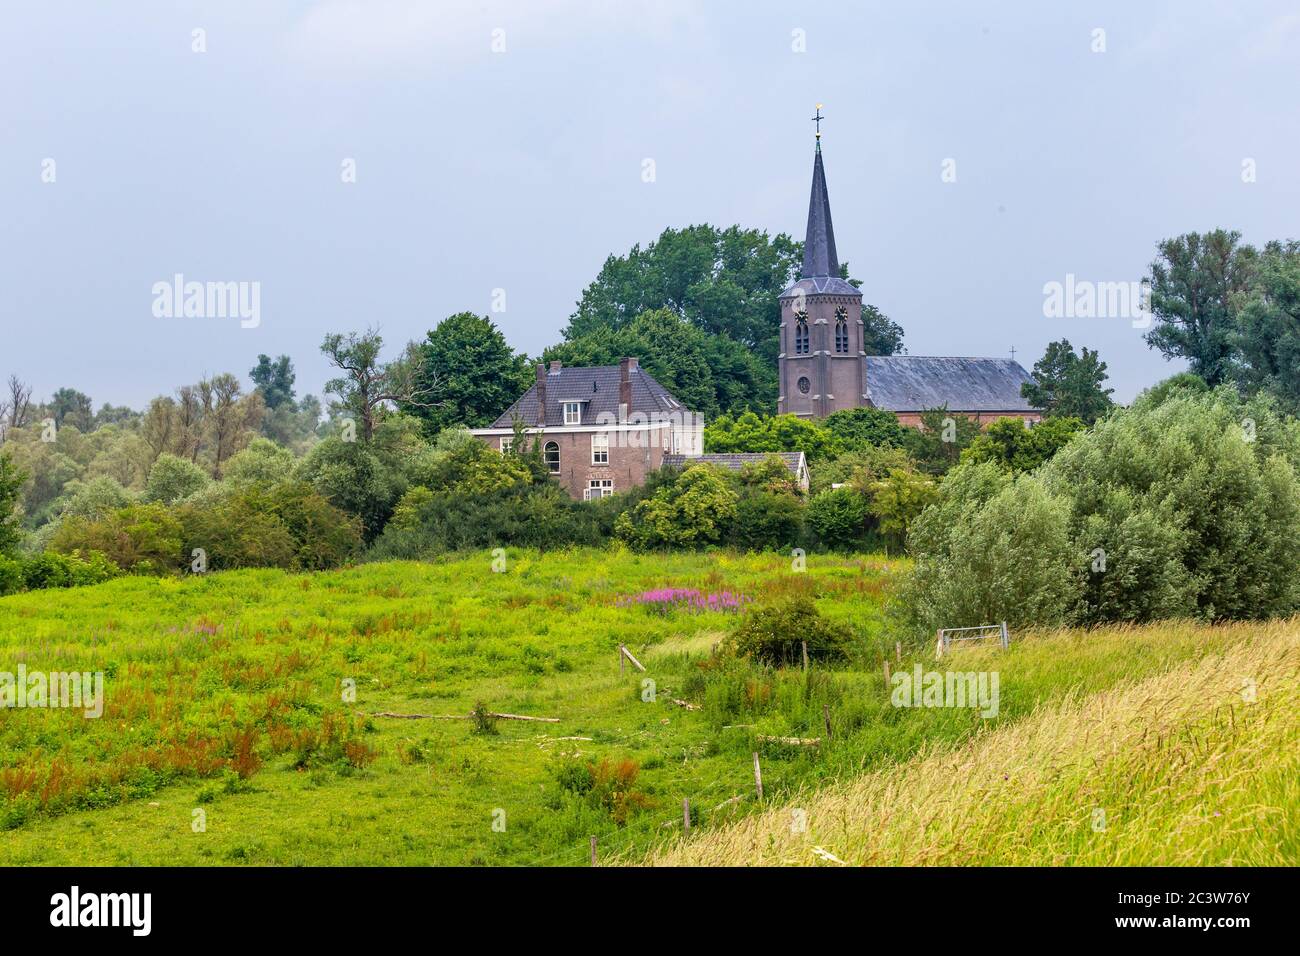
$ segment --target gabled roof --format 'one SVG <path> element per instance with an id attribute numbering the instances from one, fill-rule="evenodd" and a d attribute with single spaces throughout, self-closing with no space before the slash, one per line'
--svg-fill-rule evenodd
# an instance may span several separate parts
<path id="1" fill-rule="evenodd" d="M 738 453 L 716 453 L 691 456 L 676 454 L 667 454 L 663 456 L 663 467 L 682 467 L 699 463 L 713 465 L 733 471 L 740 471 L 747 465 L 761 462 L 774 453 L 782 460 L 792 475 L 799 477 L 801 468 L 806 469 L 805 453 L 801 451 L 796 452 Z"/>
<path id="2" fill-rule="evenodd" d="M 950 411 L 969 412 L 1037 412 L 1020 394 L 1021 384 L 1034 380 L 1016 361 L 1008 359 L 895 355 L 865 357 L 866 393 L 871 406 L 896 412 L 924 410 L 945 407 Z"/>
<path id="3" fill-rule="evenodd" d="M 605 424 L 617 417 L 620 403 L 620 365 L 591 367 L 563 367 L 547 371 L 545 388 L 549 425 L 556 426 L 563 422 L 562 403 L 575 401 L 582 403 L 581 425 L 595 426 L 603 413 Z M 682 414 L 688 411 L 672 394 L 638 365 L 628 371 L 633 394 L 629 413 L 639 413 L 647 416 L 657 412 Z M 536 383 L 489 427 L 496 428 L 510 428 L 516 415 L 526 424 L 533 427 L 539 423 Z"/>

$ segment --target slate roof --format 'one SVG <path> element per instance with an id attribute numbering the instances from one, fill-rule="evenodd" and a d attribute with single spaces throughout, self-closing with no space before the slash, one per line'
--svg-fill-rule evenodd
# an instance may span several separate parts
<path id="1" fill-rule="evenodd" d="M 1020 385 L 1033 379 L 1018 363 L 1011 359 L 894 355 L 896 356 L 866 356 L 866 392 L 871 406 L 896 412 L 915 411 L 945 407 L 952 411 L 971 412 L 1024 412 L 1037 411 L 1020 395 Z"/>
<path id="2" fill-rule="evenodd" d="M 835 244 L 828 194 L 820 144 L 819 140 L 816 147 L 804 252 L 804 259 L 801 278 L 829 276 L 838 276 L 840 271 Z"/>
<path id="3" fill-rule="evenodd" d="M 548 408 L 548 426 L 563 425 L 563 402 L 582 401 L 582 426 L 596 426 L 600 415 L 617 416 L 620 399 L 620 366 L 614 365 L 593 367 L 562 367 L 557 370 L 548 370 L 546 378 L 546 400 Z M 688 411 L 675 397 L 638 365 L 630 370 L 632 393 L 631 413 L 650 415 L 657 411 L 681 414 Z M 489 427 L 496 428 L 510 428 L 517 414 L 530 427 L 539 423 L 536 383 Z"/>
<path id="4" fill-rule="evenodd" d="M 733 471 L 740 471 L 747 465 L 763 461 L 772 453 L 781 458 L 792 475 L 798 476 L 801 463 L 805 465 L 803 452 L 792 452 L 770 453 L 717 453 L 692 456 L 677 454 L 666 454 L 663 458 L 663 467 L 683 467 L 690 464 L 701 463 L 715 465 Z"/>

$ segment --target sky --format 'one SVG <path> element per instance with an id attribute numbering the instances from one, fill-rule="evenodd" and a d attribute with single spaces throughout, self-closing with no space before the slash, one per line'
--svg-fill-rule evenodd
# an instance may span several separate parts
<path id="1" fill-rule="evenodd" d="M 380 327 L 390 356 L 456 311 L 490 314 L 513 347 L 534 356 L 554 341 L 605 258 L 653 240 L 664 228 L 706 222 L 803 236 L 813 153 L 813 107 L 823 103 L 823 149 L 839 253 L 871 302 L 903 326 L 910 354 L 1015 357 L 1028 368 L 1055 339 L 1100 350 L 1119 401 L 1181 368 L 1148 348 L 1130 317 L 1046 316 L 1045 284 L 1140 281 L 1162 238 L 1224 226 L 1251 243 L 1298 237 L 1300 201 L 1300 12 L 1293 0 L 903 3 L 544 0 L 511 3 L 401 0 L 223 0 L 219 2 L 0 0 L 0 377 L 16 371 L 42 399 L 69 385 L 102 402 L 136 407 L 206 375 L 232 370 L 245 379 L 260 353 L 293 357 L 300 393 L 318 393 L 331 373 L 318 345 L 326 332 Z M 183 281 L 258 283 L 258 318 L 167 315 L 157 285 Z"/>

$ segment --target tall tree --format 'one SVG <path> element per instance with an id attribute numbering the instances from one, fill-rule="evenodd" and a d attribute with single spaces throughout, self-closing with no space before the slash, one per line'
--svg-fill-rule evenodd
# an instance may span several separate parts
<path id="1" fill-rule="evenodd" d="M 53 395 L 50 402 L 50 410 L 57 426 L 71 425 L 84 433 L 92 430 L 94 426 L 93 403 L 89 396 L 73 388 L 64 387 L 57 390 Z"/>
<path id="2" fill-rule="evenodd" d="M 1252 246 L 1240 243 L 1240 232 L 1218 229 L 1202 235 L 1194 232 L 1160 242 L 1159 256 L 1150 266 L 1151 309 L 1155 324 L 1146 334 L 1146 342 L 1167 357 L 1188 360 L 1191 370 L 1213 387 L 1231 379 L 1233 371 L 1233 348 L 1239 312 L 1252 285 L 1259 253 Z"/>
<path id="3" fill-rule="evenodd" d="M 1110 396 L 1114 389 L 1102 388 L 1102 384 L 1107 378 L 1105 362 L 1100 361 L 1097 352 L 1083 346 L 1081 355 L 1076 353 L 1067 339 L 1049 344 L 1042 359 L 1035 363 L 1033 371 L 1034 381 L 1023 383 L 1020 394 L 1035 407 L 1043 409 L 1048 416 L 1073 417 L 1092 424 L 1112 407 Z"/>
<path id="4" fill-rule="evenodd" d="M 1273 243 L 1267 245 L 1258 264 L 1256 289 L 1240 313 L 1235 343 L 1239 352 L 1238 378 L 1249 391 L 1263 389 L 1273 394 L 1293 413 L 1300 412 L 1300 242 Z"/>
<path id="5" fill-rule="evenodd" d="M 224 463 L 251 440 L 253 431 L 258 427 L 263 412 L 262 397 L 257 393 L 245 396 L 239 381 L 233 374 L 223 373 L 199 382 L 198 391 L 203 409 L 203 419 L 207 426 L 205 436 L 207 449 L 212 461 L 212 476 L 220 480 Z"/>
<path id="6" fill-rule="evenodd" d="M 435 396 L 442 390 L 435 377 L 420 373 L 424 355 L 417 344 L 411 342 L 400 357 L 387 363 L 381 362 L 379 356 L 384 342 L 377 329 L 373 328 L 363 333 L 330 333 L 325 338 L 320 349 L 343 374 L 325 384 L 325 391 L 339 398 L 333 405 L 334 410 L 360 419 L 362 440 L 369 444 L 374 434 L 375 426 L 385 407 L 395 404 L 405 407 L 422 408 L 436 406 Z"/>
<path id="7" fill-rule="evenodd" d="M 437 404 L 403 404 L 403 410 L 422 419 L 428 434 L 432 435 L 448 426 L 458 424 L 473 428 L 489 425 L 524 392 L 533 376 L 527 357 L 514 352 L 491 319 L 462 311 L 439 322 L 419 347 L 421 359 L 416 376 L 416 385 L 426 394 L 438 390 L 446 400 Z"/>
<path id="8" fill-rule="evenodd" d="M 19 379 L 17 375 L 11 374 L 8 379 L 8 397 L 5 403 L 7 418 L 7 424 L 9 428 L 21 428 L 26 426 L 30 420 L 32 386 Z"/>
<path id="9" fill-rule="evenodd" d="M 259 354 L 257 364 L 249 373 L 267 408 L 274 411 L 283 406 L 294 407 L 294 384 L 296 376 L 289 355 L 281 355 L 274 362 L 266 354 Z"/>

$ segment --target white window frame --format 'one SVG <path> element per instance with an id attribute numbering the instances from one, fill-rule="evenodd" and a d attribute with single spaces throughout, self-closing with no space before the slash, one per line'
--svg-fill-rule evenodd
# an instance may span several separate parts
<path id="1" fill-rule="evenodd" d="M 547 441 L 543 448 L 543 461 L 547 466 L 550 474 L 560 474 L 561 468 L 561 451 L 558 442 L 552 441 Z M 555 457 L 554 467 L 551 467 L 550 454 L 552 447 L 554 447 Z"/>
<path id="2" fill-rule="evenodd" d="M 500 453 L 505 454 L 511 450 L 513 442 L 513 436 L 509 437 L 503 437 L 500 442 Z"/>
<path id="3" fill-rule="evenodd" d="M 605 432 L 596 432 L 591 435 L 591 461 L 593 465 L 609 465 L 609 435 Z"/>
<path id="4" fill-rule="evenodd" d="M 582 406 L 582 402 L 563 402 L 563 419 L 565 425 L 581 425 Z"/>
<path id="5" fill-rule="evenodd" d="M 614 486 L 613 479 L 589 479 L 588 488 L 584 490 L 584 500 L 588 500 L 598 499 L 614 495 Z"/>

